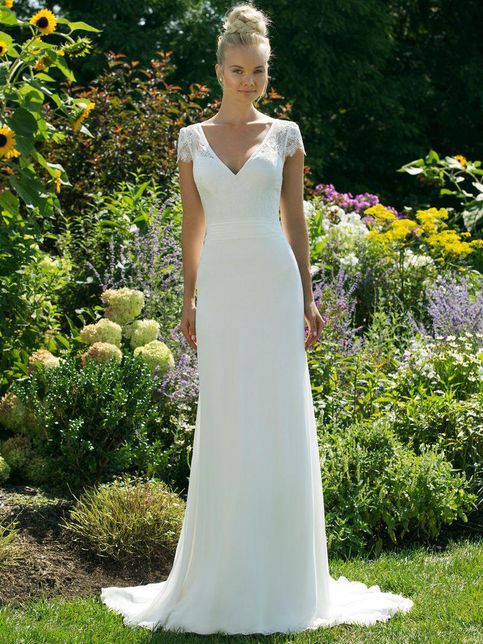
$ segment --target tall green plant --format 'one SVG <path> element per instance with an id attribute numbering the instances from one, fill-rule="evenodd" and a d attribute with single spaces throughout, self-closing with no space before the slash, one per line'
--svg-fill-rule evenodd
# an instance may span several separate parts
<path id="1" fill-rule="evenodd" d="M 72 34 L 77 30 L 100 31 L 84 22 L 72 22 L 63 18 L 58 18 L 49 10 L 43 9 L 34 14 L 28 21 L 20 21 L 7 5 L 0 8 L 0 23 L 11 29 L 24 27 L 30 30 L 32 36 L 19 43 L 11 34 L 0 30 L 0 157 L 2 164 L 0 203 L 4 225 L 13 215 L 20 213 L 21 203 L 28 209 L 37 209 L 42 216 L 51 216 L 55 209 L 61 210 L 57 194 L 62 183 L 69 183 L 64 168 L 58 163 L 49 162 L 40 151 L 41 146 L 59 142 L 68 135 L 55 126 L 47 118 L 50 111 L 60 111 L 71 124 L 74 132 L 81 130 L 88 131 L 83 123 L 93 106 L 90 101 L 80 98 L 73 98 L 57 89 L 58 82 L 48 71 L 57 70 L 70 81 L 76 80 L 66 61 L 69 56 L 84 56 L 90 51 L 91 41 L 86 37 L 73 38 Z M 44 40 L 47 35 L 61 40 L 60 45 Z M 59 25 L 65 25 L 69 31 L 65 33 L 58 30 Z"/>

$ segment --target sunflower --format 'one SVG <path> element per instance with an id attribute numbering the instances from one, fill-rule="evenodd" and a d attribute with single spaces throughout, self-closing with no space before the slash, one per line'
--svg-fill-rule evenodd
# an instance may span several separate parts
<path id="1" fill-rule="evenodd" d="M 82 123 L 88 116 L 90 112 L 94 107 L 95 103 L 91 101 L 89 101 L 89 102 L 78 117 L 75 120 L 72 125 L 72 128 L 74 132 L 78 132 L 79 129 Z"/>
<path id="2" fill-rule="evenodd" d="M 7 51 L 8 47 L 8 42 L 7 44 L 4 40 L 0 40 L 0 56 L 4 56 Z"/>
<path id="3" fill-rule="evenodd" d="M 15 139 L 15 132 L 7 126 L 2 126 L 4 127 L 0 127 L 0 157 L 8 159 L 19 156 L 20 152 L 15 149 L 16 140 Z"/>
<path id="4" fill-rule="evenodd" d="M 50 10 L 46 9 L 42 9 L 32 16 L 30 20 L 30 24 L 35 25 L 44 36 L 51 33 L 56 30 L 57 21 L 54 14 Z"/>

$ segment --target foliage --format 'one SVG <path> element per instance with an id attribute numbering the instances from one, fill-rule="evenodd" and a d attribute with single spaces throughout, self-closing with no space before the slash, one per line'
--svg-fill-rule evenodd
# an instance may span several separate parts
<path id="1" fill-rule="evenodd" d="M 483 504 L 482 470 L 483 456 L 483 427 L 481 421 L 483 417 L 483 391 L 481 390 L 460 401 L 453 392 L 442 394 L 435 393 L 412 399 L 393 399 L 392 425 L 399 437 L 412 449 L 419 453 L 428 445 L 436 447 L 456 469 L 465 473 L 471 483 L 471 489 L 477 493 L 479 507 Z"/>
<path id="2" fill-rule="evenodd" d="M 352 556 L 356 554 L 379 553 L 384 546 L 392 546 L 413 540 L 429 540 L 437 538 L 444 524 L 449 524 L 458 518 L 467 521 L 466 513 L 474 507 L 475 495 L 468 491 L 468 484 L 464 475 L 455 473 L 442 454 L 429 448 L 417 455 L 401 443 L 387 421 L 381 419 L 347 427 L 343 431 L 333 426 L 322 430 L 322 474 L 329 549 L 333 556 Z"/>
<path id="3" fill-rule="evenodd" d="M 2 348 L 0 355 L 0 392 L 4 392 L 12 381 L 27 374 L 29 357 L 33 351 L 42 348 L 53 351 L 70 347 L 70 339 L 62 328 L 63 315 L 61 303 L 63 293 L 71 283 L 73 267 L 69 256 L 53 257 L 42 251 L 35 238 L 35 226 L 24 222 L 19 215 L 14 215 L 0 233 L 0 341 Z"/>
<path id="4" fill-rule="evenodd" d="M 172 559 L 178 541 L 186 504 L 165 483 L 154 480 L 145 480 L 124 475 L 108 484 L 103 484 L 83 491 L 67 518 L 63 520 L 62 526 L 75 542 L 80 544 L 101 558 L 132 563 L 141 560 L 161 559 L 165 565 Z"/>
<path id="5" fill-rule="evenodd" d="M 480 222 L 483 218 L 483 184 L 479 179 L 483 173 L 480 161 L 470 161 L 462 155 L 446 156 L 442 159 L 435 150 L 431 150 L 426 156 L 406 164 L 399 168 L 398 172 L 406 172 L 432 185 L 437 185 L 440 189 L 439 195 L 449 195 L 455 197 L 461 210 L 457 214 L 462 219 L 467 231 L 474 232 L 481 228 Z M 471 193 L 468 181 L 474 189 Z"/>
<path id="6" fill-rule="evenodd" d="M 54 487 L 77 490 L 86 485 L 107 481 L 114 475 L 135 466 L 136 447 L 145 444 L 150 426 L 156 423 L 162 412 L 162 405 L 155 398 L 151 372 L 143 361 L 126 354 L 121 365 L 112 362 L 97 364 L 87 360 L 82 369 L 76 359 L 68 357 L 55 369 L 37 370 L 26 381 L 14 383 L 13 390 L 30 410 L 35 413 L 35 423 L 24 430 L 29 433 L 36 452 L 48 460 L 48 481 Z"/>
<path id="7" fill-rule="evenodd" d="M 447 336 L 425 337 L 417 335 L 411 339 L 407 348 L 399 348 L 397 352 L 397 369 L 389 375 L 387 386 L 389 395 L 394 398 L 418 398 L 433 392 L 444 393 L 454 392 L 458 400 L 464 400 L 474 393 L 481 391 L 483 379 L 483 334 L 466 332 L 460 336 Z"/>
<path id="8" fill-rule="evenodd" d="M 61 164 L 49 161 L 40 150 L 67 137 L 52 122 L 46 119 L 46 105 L 51 106 L 71 122 L 73 130 L 77 131 L 93 106 L 83 99 L 76 99 L 48 87 L 57 80 L 46 72 L 57 70 L 65 77 L 71 80 L 76 80 L 65 61 L 70 56 L 85 56 L 89 51 L 91 40 L 85 37 L 74 39 L 71 34 L 78 30 L 99 31 L 84 22 L 73 23 L 63 18 L 57 18 L 50 10 L 42 10 L 33 15 L 28 22 L 17 19 L 12 9 L 5 6 L 0 9 L 0 22 L 9 28 L 28 27 L 32 37 L 17 43 L 9 33 L 0 32 L 0 45 L 3 54 L 0 66 L 0 131 L 0 155 L 2 162 L 0 205 L 4 212 L 4 218 L 11 218 L 21 213 L 21 203 L 29 210 L 38 210 L 41 217 L 53 215 L 54 208 L 61 209 L 57 194 L 62 183 L 67 183 L 67 176 Z M 62 39 L 62 44 L 57 46 L 42 38 L 52 34 Z M 58 29 L 59 24 L 66 26 L 69 30 L 66 34 Z M 48 177 L 46 184 L 42 174 Z"/>

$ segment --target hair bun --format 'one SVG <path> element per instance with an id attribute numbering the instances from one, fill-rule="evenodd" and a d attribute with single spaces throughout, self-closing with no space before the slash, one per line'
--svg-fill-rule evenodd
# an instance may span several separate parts
<path id="1" fill-rule="evenodd" d="M 243 36 L 253 33 L 256 33 L 262 36 L 267 36 L 267 19 L 265 15 L 249 4 L 236 5 L 224 20 L 224 30 L 225 34 L 238 33 Z"/>

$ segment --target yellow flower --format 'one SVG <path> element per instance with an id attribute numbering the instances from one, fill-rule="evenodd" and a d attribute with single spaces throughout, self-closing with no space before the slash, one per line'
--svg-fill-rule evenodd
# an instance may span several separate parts
<path id="1" fill-rule="evenodd" d="M 8 49 L 8 43 L 3 40 L 0 40 L 0 56 L 4 56 Z"/>
<path id="2" fill-rule="evenodd" d="M 63 49 L 58 49 L 57 52 L 58 55 L 65 56 L 65 53 Z"/>
<path id="3" fill-rule="evenodd" d="M 4 0 L 5 7 L 9 9 L 11 9 L 13 5 L 13 0 Z"/>
<path id="4" fill-rule="evenodd" d="M 57 168 L 54 172 L 55 182 L 55 189 L 56 193 L 59 193 L 61 188 L 61 181 L 60 179 L 61 175 L 61 171 L 58 169 Z"/>
<path id="5" fill-rule="evenodd" d="M 16 140 L 15 139 L 15 132 L 8 127 L 9 126 L 0 127 L 0 157 L 7 159 L 14 157 L 18 157 L 21 153 L 15 149 Z"/>
<path id="6" fill-rule="evenodd" d="M 437 209 L 434 207 L 424 210 L 417 210 L 416 215 L 416 219 L 420 222 L 422 230 L 427 233 L 436 233 L 441 228 L 445 228 L 446 224 L 442 221 L 448 218 L 448 211 L 444 208 Z"/>
<path id="7" fill-rule="evenodd" d="M 391 222 L 397 218 L 393 212 L 381 204 L 377 204 L 364 210 L 364 215 L 369 215 L 374 217 L 376 223 L 381 224 Z"/>
<path id="8" fill-rule="evenodd" d="M 467 159 L 462 155 L 456 155 L 454 158 L 460 162 L 463 167 L 466 167 L 467 163 Z"/>
<path id="9" fill-rule="evenodd" d="M 82 122 L 87 118 L 90 112 L 93 108 L 95 106 L 95 102 L 90 101 L 89 102 L 78 117 L 77 117 L 73 123 L 72 127 L 74 132 L 78 132 Z"/>
<path id="10" fill-rule="evenodd" d="M 56 30 L 57 21 L 55 16 L 50 10 L 46 9 L 42 9 L 32 16 L 30 20 L 30 24 L 35 25 L 44 36 L 51 33 Z"/>
<path id="11" fill-rule="evenodd" d="M 34 70 L 39 71 L 44 70 L 46 67 L 44 60 L 44 58 L 39 58 L 35 63 L 33 66 L 33 68 Z"/>
<path id="12" fill-rule="evenodd" d="M 427 242 L 431 247 L 440 252 L 449 255 L 464 256 L 472 253 L 473 249 L 468 242 L 461 241 L 457 232 L 451 229 L 438 232 L 437 234 L 430 234 L 427 238 Z"/>
<path id="13" fill-rule="evenodd" d="M 405 240 L 408 235 L 416 229 L 418 228 L 417 223 L 409 219 L 405 218 L 398 219 L 396 218 L 392 223 L 390 228 L 385 234 L 393 241 L 401 241 Z"/>

